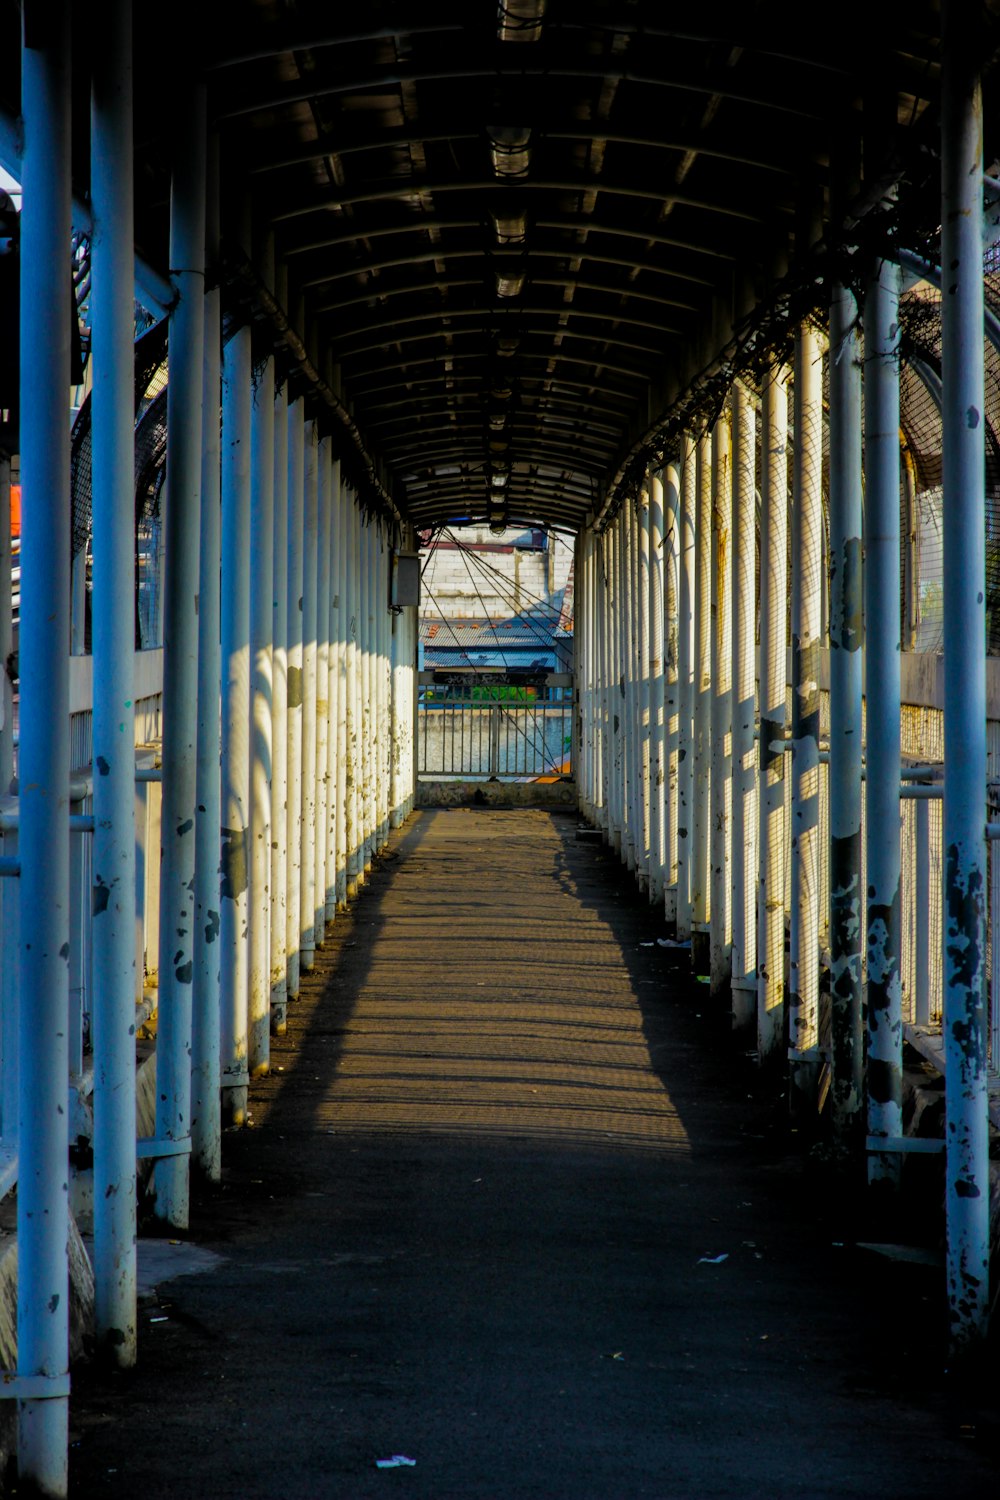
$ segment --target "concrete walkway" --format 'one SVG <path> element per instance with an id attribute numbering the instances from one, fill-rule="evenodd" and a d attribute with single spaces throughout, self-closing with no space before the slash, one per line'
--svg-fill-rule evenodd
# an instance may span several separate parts
<path id="1" fill-rule="evenodd" d="M 191 1236 L 203 1253 L 189 1273 L 162 1282 L 141 1316 L 141 1368 L 128 1378 L 82 1370 L 74 1382 L 74 1495 L 272 1500 L 409 1496 L 425 1500 L 733 1500 L 875 1496 L 970 1500 L 998 1492 L 989 1436 L 951 1421 L 940 1389 L 939 1272 L 877 1258 L 843 1243 L 843 1226 L 806 1185 L 801 1166 L 753 1093 L 751 1069 L 718 1044 L 718 1027 L 655 940 L 664 929 L 600 841 L 578 838 L 576 818 L 540 812 L 456 811 L 417 814 L 396 839 L 348 918 L 338 919 L 274 1052 L 275 1071 L 253 1091 L 254 1128 L 227 1138 L 224 1186 L 199 1193 Z M 186 1247 L 163 1246 L 157 1276 L 185 1269 Z M 382 1470 L 375 1461 L 399 1455 L 417 1462 Z"/>

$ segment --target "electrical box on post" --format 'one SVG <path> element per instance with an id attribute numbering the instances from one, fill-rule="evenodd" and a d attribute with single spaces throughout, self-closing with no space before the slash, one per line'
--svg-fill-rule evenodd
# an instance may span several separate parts
<path id="1" fill-rule="evenodd" d="M 392 574 L 391 595 L 391 604 L 395 607 L 418 606 L 420 602 L 420 555 L 416 552 L 399 552 L 394 554 Z"/>

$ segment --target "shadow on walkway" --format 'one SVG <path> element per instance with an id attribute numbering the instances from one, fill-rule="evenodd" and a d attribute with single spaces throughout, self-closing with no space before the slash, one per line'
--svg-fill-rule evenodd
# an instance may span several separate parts
<path id="1" fill-rule="evenodd" d="M 115 1497 L 418 1497 L 422 1500 L 585 1500 L 912 1496 L 966 1500 L 992 1493 L 997 1474 L 983 1445 L 959 1438 L 946 1422 L 929 1309 L 941 1290 L 926 1267 L 862 1268 L 769 1124 L 748 1068 L 717 1043 L 719 1026 L 656 942 L 664 928 L 609 852 L 564 814 L 458 810 L 417 814 L 395 839 L 348 918 L 338 918 L 273 1053 L 274 1072 L 253 1089 L 254 1128 L 227 1137 L 224 1185 L 199 1193 L 191 1237 L 221 1257 L 215 1268 L 166 1282 L 141 1317 L 140 1369 L 126 1378 L 82 1372 L 76 1384 L 73 1494 Z M 396 1454 L 417 1460 L 389 1473 L 375 1463 Z"/>

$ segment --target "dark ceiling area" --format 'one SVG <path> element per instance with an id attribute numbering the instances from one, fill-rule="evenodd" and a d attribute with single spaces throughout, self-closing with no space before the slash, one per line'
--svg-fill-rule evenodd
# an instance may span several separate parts
<path id="1" fill-rule="evenodd" d="M 174 16 L 179 59 L 170 63 L 161 7 L 136 7 L 138 240 L 148 260 L 166 270 L 173 88 L 181 71 L 205 67 L 209 116 L 220 134 L 224 259 L 231 313 L 264 317 L 253 283 L 268 282 L 313 370 L 342 397 L 369 465 L 400 511 L 422 527 L 462 516 L 578 525 L 606 510 L 699 398 L 710 401 L 712 363 L 779 304 L 787 327 L 790 288 L 816 300 L 813 260 L 900 233 L 894 182 L 912 217 L 910 239 L 935 230 L 940 24 L 937 4 L 845 4 L 824 15 L 800 3 L 676 4 L 655 0 L 367 0 L 352 7 L 322 0 L 232 0 Z M 988 7 L 973 7 L 986 44 L 995 26 Z"/>

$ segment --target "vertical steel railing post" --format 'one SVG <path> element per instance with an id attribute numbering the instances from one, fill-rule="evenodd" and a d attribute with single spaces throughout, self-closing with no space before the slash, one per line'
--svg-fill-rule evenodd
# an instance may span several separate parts
<path id="1" fill-rule="evenodd" d="M 302 605 L 303 663 L 301 796 L 302 800 L 301 831 L 298 846 L 300 861 L 300 966 L 305 971 L 312 970 L 315 961 L 316 871 L 317 716 L 317 582 L 319 448 L 318 431 L 315 421 L 308 421 L 305 428 L 304 451 L 304 523 L 302 565 Z"/>
<path id="2" fill-rule="evenodd" d="M 206 197 L 205 88 L 196 84 L 177 99 L 177 122 L 173 137 L 175 160 L 171 191 L 171 279 L 177 300 L 171 316 L 168 442 L 171 457 L 166 482 L 162 776 L 159 979 L 156 1137 L 181 1143 L 190 1134 L 194 938 L 195 823 L 197 808 L 198 654 L 198 608 L 204 388 Z M 187 1227 L 189 1203 L 189 1160 L 183 1152 L 156 1160 L 153 1171 L 156 1217 L 173 1227 Z"/>
<path id="3" fill-rule="evenodd" d="M 678 676 L 677 795 L 677 875 L 676 930 L 679 941 L 690 941 L 692 930 L 692 863 L 694 848 L 694 626 L 694 611 L 696 564 L 696 528 L 697 470 L 694 442 L 686 433 L 682 441 L 680 476 L 681 490 L 679 515 L 677 672 Z"/>
<path id="4" fill-rule="evenodd" d="M 251 679 L 249 933 L 248 1069 L 254 1077 L 268 1070 L 270 1059 L 271 993 L 272 983 L 271 942 L 271 873 L 273 740 L 274 560 L 274 491 L 275 361 L 271 355 L 265 361 L 253 393 L 250 432 L 251 479 L 250 498 L 250 528 L 252 583 L 250 607 Z M 273 284 L 273 241 L 269 236 L 264 251 L 263 275 L 268 285 Z"/>
<path id="5" fill-rule="evenodd" d="M 235 331 L 223 350 L 222 379 L 222 548 L 221 571 L 222 793 L 221 860 L 221 1077 L 224 1115 L 235 1125 L 242 1125 L 246 1119 L 248 1078 L 248 903 L 250 792 L 250 466 L 251 336 L 249 325 Z"/>
<path id="6" fill-rule="evenodd" d="M 286 681 L 287 770 L 286 841 L 286 987 L 288 999 L 298 998 L 300 973 L 303 725 L 303 544 L 304 510 L 304 403 L 300 397 L 288 406 L 287 469 L 287 594 Z"/>
<path id="7" fill-rule="evenodd" d="M 843 1150 L 857 1144 L 858 1129 L 863 1123 L 863 1075 L 862 936 L 865 902 L 862 867 L 862 612 L 862 488 L 861 355 L 857 331 L 858 309 L 853 292 L 834 284 L 830 305 L 829 410 L 830 479 L 829 483 L 830 579 L 829 616 L 830 671 L 829 794 L 829 920 L 832 1052 L 830 1094 L 834 1137 Z M 898 570 L 894 593 L 883 604 L 898 616 Z M 898 802 L 895 820 L 882 828 L 885 839 L 898 819 Z"/>
<path id="8" fill-rule="evenodd" d="M 866 287 L 864 323 L 865 586 L 865 695 L 869 710 L 866 723 L 867 963 L 867 1128 L 869 1136 L 899 1137 L 902 1133 L 901 855 L 900 770 L 900 515 L 899 268 L 882 261 Z M 899 1184 L 899 1153 L 871 1153 L 867 1159 L 870 1183 Z M 928 908 L 917 907 L 919 929 L 929 926 Z M 916 816 L 926 819 L 927 805 L 921 802 Z"/>
<path id="9" fill-rule="evenodd" d="M 19 1375 L 66 1382 L 67 1391 L 20 1401 L 18 1448 L 20 1482 L 46 1496 L 67 1494 L 68 1392 L 68 1118 L 69 788 L 69 547 L 63 543 L 69 534 L 70 461 L 67 407 L 70 373 L 69 318 L 53 315 L 53 305 L 64 307 L 70 234 L 70 23 L 66 0 L 56 0 L 46 11 L 43 36 L 26 37 L 22 51 L 23 187 L 20 330 L 21 461 L 22 493 L 20 668 L 20 991 L 32 1009 L 20 1028 L 17 1330 Z"/>
<path id="10" fill-rule="evenodd" d="M 711 563 L 711 701 L 710 730 L 711 800 L 709 929 L 710 933 L 710 994 L 728 1001 L 731 989 L 731 867 L 729 843 L 732 800 L 731 770 L 732 684 L 732 485 L 730 412 L 724 411 L 713 431 Z"/>
<path id="11" fill-rule="evenodd" d="M 756 413 L 746 387 L 737 382 L 733 397 L 732 511 L 732 596 L 733 672 L 731 710 L 732 734 L 732 987 L 733 1025 L 747 1040 L 756 1030 L 757 945 L 756 916 L 757 836 L 757 785 L 754 737 L 756 710 L 755 675 Z"/>
<path id="12" fill-rule="evenodd" d="M 760 686 L 758 839 L 759 843 L 757 1034 L 758 1055 L 762 1065 L 778 1057 L 784 1035 L 785 983 L 785 863 L 786 859 L 785 740 L 787 685 L 787 577 L 788 553 L 787 424 L 787 369 L 778 365 L 767 374 L 763 391 L 762 475 L 759 675 Z"/>
<path id="13" fill-rule="evenodd" d="M 695 550 L 693 724 L 694 756 L 693 774 L 693 844 L 691 872 L 692 963 L 695 973 L 707 973 L 709 956 L 709 864 L 711 761 L 711 677 L 712 474 L 711 437 L 707 433 L 697 440 L 695 523 Z"/>
<path id="14" fill-rule="evenodd" d="M 131 5 L 118 0 L 103 9 L 103 45 L 95 54 L 92 85 L 91 196 L 93 210 L 91 315 L 92 319 L 93 717 L 93 861 L 94 1235 L 95 1321 L 98 1345 L 119 1368 L 134 1365 L 136 1354 L 136 1289 L 135 782 L 133 659 L 134 619 L 134 375 L 132 77 Z"/>
<path id="15" fill-rule="evenodd" d="M 794 444 L 791 639 L 792 711 L 792 875 L 789 991 L 790 1103 L 794 1114 L 816 1108 L 819 1067 L 819 772 L 822 525 L 821 461 L 822 457 L 822 376 L 819 337 L 811 327 L 802 325 L 796 336 L 794 380 Z"/>
<path id="16" fill-rule="evenodd" d="M 192 1077 L 191 1128 L 193 1159 L 210 1182 L 221 1177 L 220 934 L 221 721 L 220 716 L 221 628 L 220 619 L 221 519 L 221 292 L 217 284 L 206 289 L 204 300 L 202 483 L 199 550 L 194 929 L 194 976 L 191 1073 Z M 206 265 L 211 272 L 217 268 L 220 231 L 219 200 L 219 141 L 213 131 L 207 144 Z"/>
<path id="17" fill-rule="evenodd" d="M 985 617 L 984 295 L 982 269 L 982 97 L 975 29 L 969 22 L 967 8 L 949 0 L 943 8 L 942 85 L 942 266 L 948 268 L 942 295 L 944 611 L 944 1031 L 946 1063 L 946 1172 L 947 1274 L 952 1352 L 958 1361 L 982 1348 L 987 1332 L 990 1192 L 987 1093 L 985 776 L 986 772 Z"/>
<path id="18" fill-rule="evenodd" d="M 276 1034 L 283 1034 L 287 1026 L 287 978 L 288 932 L 287 911 L 288 677 L 287 645 L 288 635 L 288 439 L 289 419 L 287 382 L 283 382 L 274 402 L 273 441 L 274 462 L 273 505 L 272 584 L 270 594 L 272 609 L 272 699 L 271 850 L 270 874 L 271 894 L 270 966 L 271 981 L 271 1029 Z"/>

